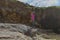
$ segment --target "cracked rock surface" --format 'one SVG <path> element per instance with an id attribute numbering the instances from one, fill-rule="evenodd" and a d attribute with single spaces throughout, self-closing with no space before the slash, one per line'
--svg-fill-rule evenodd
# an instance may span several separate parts
<path id="1" fill-rule="evenodd" d="M 41 29 L 38 31 L 38 29 L 35 29 L 25 25 L 22 25 L 22 24 L 7 24 L 7 23 L 0 23 L 0 40 L 59 40 L 60 36 L 59 34 L 56 34 L 52 32 L 49 33 L 48 32 L 45 32 L 46 31 Z M 28 30 L 31 30 L 29 32 L 31 32 L 30 34 L 28 33 Z M 31 37 L 31 35 L 36 35 Z M 26 32 L 27 34 L 26 35 L 24 33 Z M 40 33 L 38 34 L 38 32 Z M 28 35 L 30 35 L 28 36 Z M 28 35 L 27 34 L 28 34 Z"/>

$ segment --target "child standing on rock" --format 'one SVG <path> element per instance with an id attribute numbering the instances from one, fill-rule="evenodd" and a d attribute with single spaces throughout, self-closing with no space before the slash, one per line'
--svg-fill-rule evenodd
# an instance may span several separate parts
<path id="1" fill-rule="evenodd" d="M 35 13 L 33 12 L 32 11 L 31 15 L 32 27 L 35 27 Z"/>

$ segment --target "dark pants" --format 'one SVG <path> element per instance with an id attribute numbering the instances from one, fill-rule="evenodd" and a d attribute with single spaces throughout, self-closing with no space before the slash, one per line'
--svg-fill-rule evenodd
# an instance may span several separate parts
<path id="1" fill-rule="evenodd" d="M 34 29 L 35 27 L 35 21 L 32 21 L 32 25 L 31 25 Z"/>

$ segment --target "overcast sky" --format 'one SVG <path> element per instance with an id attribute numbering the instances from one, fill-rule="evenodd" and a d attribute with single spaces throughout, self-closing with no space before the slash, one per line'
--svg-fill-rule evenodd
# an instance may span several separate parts
<path id="1" fill-rule="evenodd" d="M 54 6 L 59 6 L 60 4 L 60 0 L 17 0 L 25 3 L 27 3 L 34 6 L 43 7 Z"/>

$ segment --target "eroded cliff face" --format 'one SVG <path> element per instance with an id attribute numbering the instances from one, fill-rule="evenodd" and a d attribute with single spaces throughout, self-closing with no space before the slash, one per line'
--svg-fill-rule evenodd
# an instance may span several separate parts
<path id="1" fill-rule="evenodd" d="M 24 24 L 29 23 L 30 17 L 30 13 L 32 12 L 31 8 L 27 8 L 29 7 L 25 4 L 21 2 L 16 1 L 16 2 L 7 1 L 7 4 L 6 1 L 2 0 L 0 0 L 0 22 L 5 23 L 26 23 Z"/>

